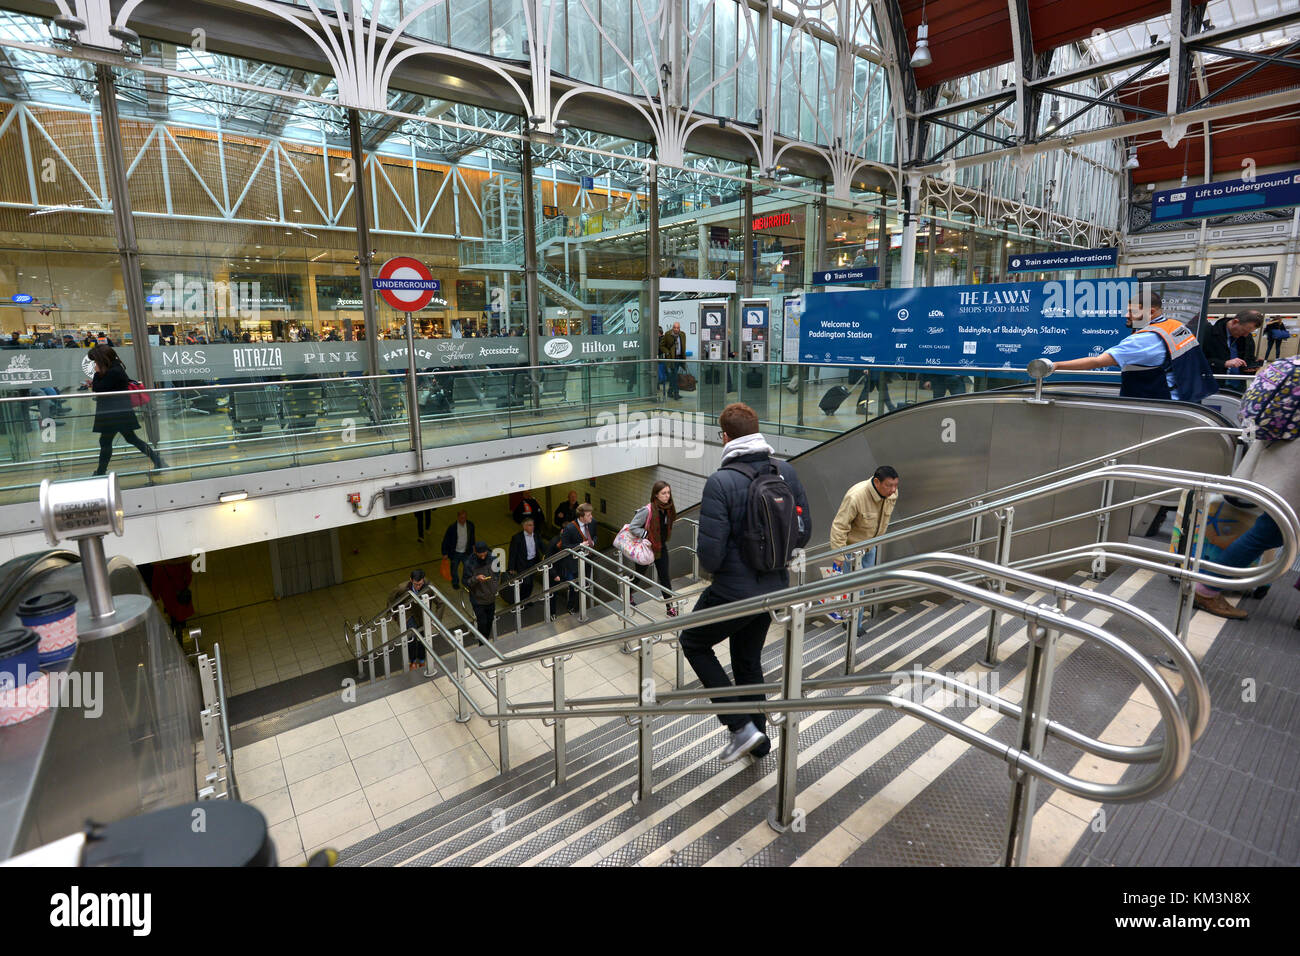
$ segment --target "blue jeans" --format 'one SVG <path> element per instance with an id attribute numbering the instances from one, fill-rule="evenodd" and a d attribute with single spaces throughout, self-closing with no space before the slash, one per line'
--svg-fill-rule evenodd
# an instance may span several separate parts
<path id="1" fill-rule="evenodd" d="M 1272 517 L 1266 513 L 1260 515 L 1249 529 L 1233 542 L 1216 563 L 1232 567 L 1244 568 L 1253 564 L 1264 552 L 1282 546 L 1283 538 L 1280 530 Z"/>
<path id="2" fill-rule="evenodd" d="M 864 554 L 859 563 L 859 570 L 870 568 L 875 565 L 877 557 L 877 548 L 871 548 Z M 858 609 L 857 631 L 860 633 L 863 628 L 865 620 L 865 607 Z"/>

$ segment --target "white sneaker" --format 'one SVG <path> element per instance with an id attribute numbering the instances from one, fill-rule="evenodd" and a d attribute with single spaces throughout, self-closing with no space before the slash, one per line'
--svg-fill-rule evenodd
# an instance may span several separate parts
<path id="1" fill-rule="evenodd" d="M 733 762 L 760 745 L 766 738 L 755 726 L 752 722 L 747 722 L 742 728 L 732 733 L 730 741 L 719 755 L 720 762 L 724 764 Z"/>

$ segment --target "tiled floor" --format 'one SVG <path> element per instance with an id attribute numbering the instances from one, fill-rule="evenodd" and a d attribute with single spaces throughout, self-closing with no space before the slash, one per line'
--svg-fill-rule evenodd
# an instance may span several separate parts
<path id="1" fill-rule="evenodd" d="M 443 594 L 455 594 L 469 614 L 464 591 L 454 592 L 438 573 L 442 534 L 455 517 L 457 506 L 434 510 L 432 527 L 423 543 L 417 542 L 415 517 L 408 515 L 365 522 L 339 529 L 344 584 L 275 600 L 272 591 L 269 546 L 263 543 L 208 554 L 205 573 L 196 574 L 192 585 L 196 607 L 204 612 L 187 623 L 200 629 L 205 650 L 219 642 L 230 685 L 228 693 L 234 696 L 353 658 L 343 641 L 343 625 L 379 612 L 388 594 L 420 566 Z M 505 546 L 517 528 L 507 514 L 505 497 L 476 502 L 468 508 L 478 536 L 495 546 Z"/>
<path id="2" fill-rule="evenodd" d="M 241 799 L 257 807 L 266 817 L 282 865 L 296 865 L 322 847 L 342 849 L 475 786 L 497 775 L 498 731 L 476 715 L 467 724 L 456 723 L 456 691 L 445 680 L 431 681 L 367 703 L 341 707 L 338 713 L 235 750 L 235 766 Z M 566 663 L 565 686 L 569 696 L 601 696 L 636 693 L 636 656 L 622 654 L 615 645 L 577 654 Z M 516 721 L 510 729 L 511 764 L 517 766 L 552 749 L 552 733 L 538 721 Z M 547 698 L 551 672 L 532 662 L 510 671 L 508 689 L 513 701 Z M 665 646 L 656 646 L 655 670 L 665 691 L 672 684 L 675 668 L 674 652 Z M 588 625 L 532 646 L 545 646 L 593 634 L 598 625 Z M 590 718 L 567 720 L 570 741 L 599 725 Z M 493 706 L 493 697 L 479 686 L 470 689 L 480 706 Z M 726 665 L 725 647 L 719 657 Z"/>

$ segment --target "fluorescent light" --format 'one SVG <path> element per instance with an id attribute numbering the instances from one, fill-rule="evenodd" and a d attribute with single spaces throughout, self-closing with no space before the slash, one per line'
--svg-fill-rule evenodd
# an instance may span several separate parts
<path id="1" fill-rule="evenodd" d="M 244 500 L 248 498 L 248 492 L 242 491 L 236 491 L 221 493 L 218 500 L 222 503 L 229 503 Z"/>
<path id="2" fill-rule="evenodd" d="M 548 451 L 557 452 L 566 450 L 570 447 L 568 443 L 562 442 L 552 442 L 547 445 Z"/>

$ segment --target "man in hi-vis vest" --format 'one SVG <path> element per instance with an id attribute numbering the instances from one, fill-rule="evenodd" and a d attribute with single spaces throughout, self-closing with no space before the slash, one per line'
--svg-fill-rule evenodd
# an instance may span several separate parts
<path id="1" fill-rule="evenodd" d="M 1219 390 L 1197 338 L 1191 330 L 1177 320 L 1162 318 L 1162 300 L 1159 294 L 1152 292 L 1146 307 L 1136 298 L 1128 306 L 1128 325 L 1135 332 L 1098 355 L 1050 363 L 1054 371 L 1094 370 L 1118 366 L 1121 370 L 1121 397 L 1198 402 Z"/>

